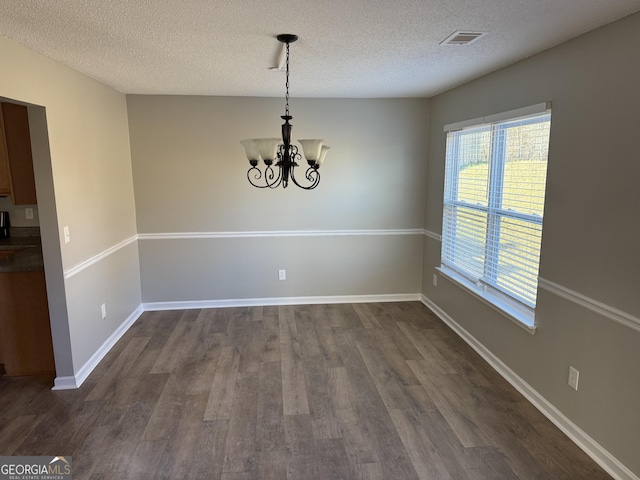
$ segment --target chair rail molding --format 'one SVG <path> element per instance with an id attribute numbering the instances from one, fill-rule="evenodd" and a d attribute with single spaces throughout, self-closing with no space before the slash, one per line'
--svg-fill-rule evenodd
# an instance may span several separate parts
<path id="1" fill-rule="evenodd" d="M 407 229 L 373 229 L 351 230 L 299 230 L 277 231 L 232 231 L 210 232 L 189 232 L 141 233 L 137 235 L 140 240 L 160 240 L 183 239 L 205 239 L 228 238 L 254 238 L 277 237 L 322 237 L 345 236 L 380 236 L 403 235 L 421 235 L 424 233 L 423 229 L 415 228 L 409 228 Z"/>
<path id="2" fill-rule="evenodd" d="M 97 254 L 86 260 L 81 262 L 70 268 L 64 271 L 64 278 L 69 279 L 89 267 L 99 262 L 110 255 L 138 240 L 138 235 L 134 235 L 105 250 Z"/>
<path id="3" fill-rule="evenodd" d="M 631 314 L 572 290 L 568 288 L 540 277 L 538 281 L 540 288 L 582 307 L 592 311 L 604 317 L 638 332 L 640 332 L 640 318 Z"/>

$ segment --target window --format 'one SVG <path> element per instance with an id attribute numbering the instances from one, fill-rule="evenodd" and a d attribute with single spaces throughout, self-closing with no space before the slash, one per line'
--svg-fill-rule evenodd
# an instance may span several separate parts
<path id="1" fill-rule="evenodd" d="M 445 127 L 447 133 L 442 245 L 442 271 L 465 285 L 503 310 L 515 313 L 515 318 L 533 327 L 533 314 L 536 303 L 551 114 L 546 103 L 510 112 Z"/>

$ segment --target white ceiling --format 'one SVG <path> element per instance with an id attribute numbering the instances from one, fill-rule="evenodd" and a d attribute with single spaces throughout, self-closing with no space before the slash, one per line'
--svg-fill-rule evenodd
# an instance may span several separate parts
<path id="1" fill-rule="evenodd" d="M 301 38 L 291 46 L 291 96 L 297 97 L 428 97 L 640 10 L 640 0 L 294 0 L 287 2 L 269 0 L 0 0 L 0 35 L 61 62 L 124 93 L 242 96 L 282 96 L 284 92 L 284 72 L 268 70 L 276 61 L 280 44 L 274 37 L 280 33 L 296 33 Z M 490 32 L 469 46 L 443 46 L 438 43 L 457 30 Z"/>

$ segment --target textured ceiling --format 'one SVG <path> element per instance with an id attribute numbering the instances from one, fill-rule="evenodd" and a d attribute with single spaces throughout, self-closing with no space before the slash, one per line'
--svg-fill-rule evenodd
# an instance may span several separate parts
<path id="1" fill-rule="evenodd" d="M 0 35 L 61 62 L 124 93 L 244 96 L 283 96 L 284 72 L 268 70 L 276 63 L 280 45 L 274 36 L 280 33 L 298 33 L 300 40 L 291 45 L 291 95 L 299 97 L 420 97 L 431 96 L 640 10 L 640 0 L 295 0 L 288 2 L 265 0 L 0 0 Z M 438 43 L 457 30 L 490 32 L 469 46 L 445 46 Z"/>

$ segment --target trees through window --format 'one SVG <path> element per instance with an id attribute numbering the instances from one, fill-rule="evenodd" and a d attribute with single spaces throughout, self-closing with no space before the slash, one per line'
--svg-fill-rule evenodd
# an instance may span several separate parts
<path id="1" fill-rule="evenodd" d="M 480 289 L 488 289 L 515 300 L 530 309 L 535 308 L 538 278 L 551 115 L 547 109 L 543 112 L 474 125 L 448 132 L 447 136 L 443 223 L 442 268 L 453 270 Z"/>

